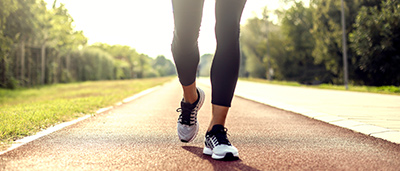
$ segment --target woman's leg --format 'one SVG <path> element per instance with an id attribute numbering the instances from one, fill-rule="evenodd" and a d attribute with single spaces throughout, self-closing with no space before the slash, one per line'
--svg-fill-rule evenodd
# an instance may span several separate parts
<path id="1" fill-rule="evenodd" d="M 174 36 L 172 44 L 172 51 L 179 79 L 181 84 L 183 88 L 184 96 L 184 101 L 190 103 L 194 103 L 198 98 L 198 96 L 195 82 L 197 69 L 199 61 L 199 55 L 198 44 L 197 40 L 199 35 L 199 30 L 201 22 L 204 0 L 172 0 L 174 19 L 175 28 L 174 29 Z"/>
<path id="2" fill-rule="evenodd" d="M 216 0 L 216 27 L 215 27 L 217 42 L 217 49 L 214 58 L 211 70 L 212 96 L 212 118 L 207 132 L 205 138 L 205 146 L 203 150 L 203 154 L 210 155 L 214 159 L 237 159 L 239 156 L 238 149 L 231 144 L 227 137 L 227 130 L 224 125 L 233 96 L 238 76 L 240 59 L 239 38 L 240 19 L 246 0 Z"/>
<path id="3" fill-rule="evenodd" d="M 216 0 L 216 25 L 215 29 L 217 41 L 217 49 L 213 61 L 211 71 L 212 94 L 213 114 L 211 122 L 208 130 L 210 131 L 213 125 L 218 125 L 216 124 L 224 125 L 228 110 L 231 104 L 238 77 L 240 62 L 239 34 L 240 32 L 240 20 L 246 0 Z"/>
<path id="4" fill-rule="evenodd" d="M 199 125 L 197 121 L 197 114 L 203 103 L 205 98 L 204 92 L 200 89 L 196 88 L 196 81 L 195 83 L 197 69 L 199 61 L 199 52 L 197 40 L 199 35 L 199 30 L 201 22 L 204 0 L 172 0 L 175 27 L 174 30 L 174 36 L 172 44 L 172 51 L 179 79 L 182 86 L 184 99 L 181 102 L 181 107 L 176 110 L 180 113 L 177 125 L 177 131 L 179 139 L 183 142 L 189 142 L 193 141 L 197 134 L 199 129 Z"/>

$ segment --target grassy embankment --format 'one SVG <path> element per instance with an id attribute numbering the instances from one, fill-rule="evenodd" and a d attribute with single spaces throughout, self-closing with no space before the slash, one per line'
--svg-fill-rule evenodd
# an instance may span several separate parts
<path id="1" fill-rule="evenodd" d="M 115 81 L 98 81 L 78 83 L 60 84 L 45 86 L 38 88 L 11 90 L 0 89 L 0 150 L 12 141 L 25 136 L 31 135 L 46 128 L 58 123 L 72 120 L 87 114 L 92 114 L 98 109 L 112 105 L 121 100 L 134 94 L 149 88 L 167 82 L 174 77 L 167 77 L 165 78 L 144 79 Z"/>
<path id="2" fill-rule="evenodd" d="M 303 85 L 299 83 L 295 82 L 281 81 L 270 81 L 262 79 L 250 78 L 239 78 L 241 79 L 239 80 L 256 82 L 273 84 L 291 86 L 304 87 L 315 88 L 326 89 L 341 90 L 345 90 L 345 89 L 344 85 L 333 85 L 329 84 L 313 85 Z M 400 87 L 392 86 L 383 86 L 379 87 L 367 86 L 359 86 L 349 85 L 349 91 L 365 92 L 374 93 L 389 94 L 396 95 L 400 95 Z"/>

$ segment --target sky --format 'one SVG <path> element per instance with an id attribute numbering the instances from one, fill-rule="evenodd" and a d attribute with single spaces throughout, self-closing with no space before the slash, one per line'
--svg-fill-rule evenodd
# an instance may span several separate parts
<path id="1" fill-rule="evenodd" d="M 171 0 L 78 0 L 57 0 L 57 3 L 63 3 L 66 7 L 74 20 L 75 30 L 83 30 L 84 34 L 88 39 L 88 45 L 98 42 L 105 43 L 112 45 L 118 44 L 132 47 L 139 53 L 147 54 L 151 57 L 156 57 L 159 55 L 163 55 L 169 59 L 172 59 L 172 54 L 170 49 L 173 36 L 173 17 Z M 215 4 L 215 0 L 205 0 L 202 23 L 200 28 L 199 45 L 200 54 L 213 53 L 215 52 L 216 45 L 214 29 L 215 21 L 214 8 Z M 270 10 L 279 8 L 281 4 L 279 0 L 247 0 L 247 2 L 242 15 L 241 24 L 245 24 L 246 20 L 256 16 L 260 17 L 265 5 Z M 45 0 L 50 7 L 55 0 Z"/>

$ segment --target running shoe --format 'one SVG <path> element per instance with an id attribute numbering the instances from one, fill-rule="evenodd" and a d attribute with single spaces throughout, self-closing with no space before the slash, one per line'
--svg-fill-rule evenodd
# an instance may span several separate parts
<path id="1" fill-rule="evenodd" d="M 222 125 L 214 125 L 211 131 L 206 133 L 205 140 L 205 146 L 203 150 L 203 154 L 208 155 L 210 155 L 213 159 L 220 160 L 235 160 L 239 159 L 239 156 L 237 148 L 232 145 L 229 141 L 227 137 L 227 129 Z"/>
<path id="2" fill-rule="evenodd" d="M 197 114 L 199 110 L 202 106 L 205 99 L 205 95 L 204 91 L 197 87 L 198 99 L 195 103 L 191 104 L 189 103 L 185 103 L 183 99 L 182 98 L 181 104 L 181 108 L 176 109 L 178 110 L 176 111 L 181 113 L 179 116 L 177 126 L 177 130 L 179 138 L 182 142 L 190 142 L 194 140 L 194 139 L 197 135 L 199 128 L 199 124 L 197 120 Z"/>

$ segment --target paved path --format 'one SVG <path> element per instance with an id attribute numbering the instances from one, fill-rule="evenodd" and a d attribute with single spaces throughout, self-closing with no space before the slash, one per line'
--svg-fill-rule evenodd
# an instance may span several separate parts
<path id="1" fill-rule="evenodd" d="M 205 130 L 210 118 L 210 89 L 206 86 L 202 86 L 206 93 L 206 102 L 199 114 L 200 130 L 199 136 L 191 143 L 181 143 L 178 139 L 176 133 L 176 124 L 178 113 L 174 112 L 181 98 L 180 85 L 176 82 L 168 83 L 151 93 L 126 104 L 117 107 L 109 111 L 95 116 L 36 140 L 0 156 L 0 170 L 398 170 L 400 166 L 400 145 L 355 132 L 335 126 L 297 114 L 240 98 L 235 96 L 227 123 L 231 142 L 239 149 L 240 160 L 230 162 L 216 161 L 202 154 L 203 143 Z"/>
<path id="2" fill-rule="evenodd" d="M 400 96 L 370 93 L 330 90 L 309 88 L 288 86 L 283 86 L 243 81 L 239 81 L 237 87 L 235 94 L 242 97 L 253 100 L 279 108 L 297 113 L 342 127 L 376 137 L 381 138 L 400 144 Z M 198 81 L 208 86 L 210 83 L 209 78 L 202 78 Z"/>

